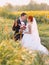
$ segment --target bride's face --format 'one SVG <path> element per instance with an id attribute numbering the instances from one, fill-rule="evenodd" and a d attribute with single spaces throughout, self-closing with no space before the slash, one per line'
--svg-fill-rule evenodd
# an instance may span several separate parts
<path id="1" fill-rule="evenodd" d="M 27 21 L 31 23 L 32 21 L 33 23 L 33 17 L 31 16 L 29 16 Z"/>

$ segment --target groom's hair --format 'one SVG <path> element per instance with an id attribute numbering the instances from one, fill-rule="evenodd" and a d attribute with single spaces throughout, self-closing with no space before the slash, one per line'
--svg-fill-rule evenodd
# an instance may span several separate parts
<path id="1" fill-rule="evenodd" d="M 22 16 L 28 15 L 25 13 L 21 13 L 21 17 Z"/>

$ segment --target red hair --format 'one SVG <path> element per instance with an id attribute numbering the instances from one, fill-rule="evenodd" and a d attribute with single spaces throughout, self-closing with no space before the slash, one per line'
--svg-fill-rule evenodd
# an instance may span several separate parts
<path id="1" fill-rule="evenodd" d="M 33 16 L 29 16 L 28 19 L 30 19 L 31 22 L 33 22 Z"/>

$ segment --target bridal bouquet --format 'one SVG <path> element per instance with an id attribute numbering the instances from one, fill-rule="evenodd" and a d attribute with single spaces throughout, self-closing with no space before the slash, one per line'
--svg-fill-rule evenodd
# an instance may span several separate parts
<path id="1" fill-rule="evenodd" d="M 20 27 L 20 29 L 25 30 L 26 28 L 26 26 L 24 25 Z"/>

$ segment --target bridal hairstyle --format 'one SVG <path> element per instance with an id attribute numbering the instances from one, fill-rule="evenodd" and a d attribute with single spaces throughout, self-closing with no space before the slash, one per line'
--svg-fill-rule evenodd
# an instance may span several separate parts
<path id="1" fill-rule="evenodd" d="M 33 22 L 33 16 L 28 16 L 28 19 L 31 21 L 29 22 Z"/>

